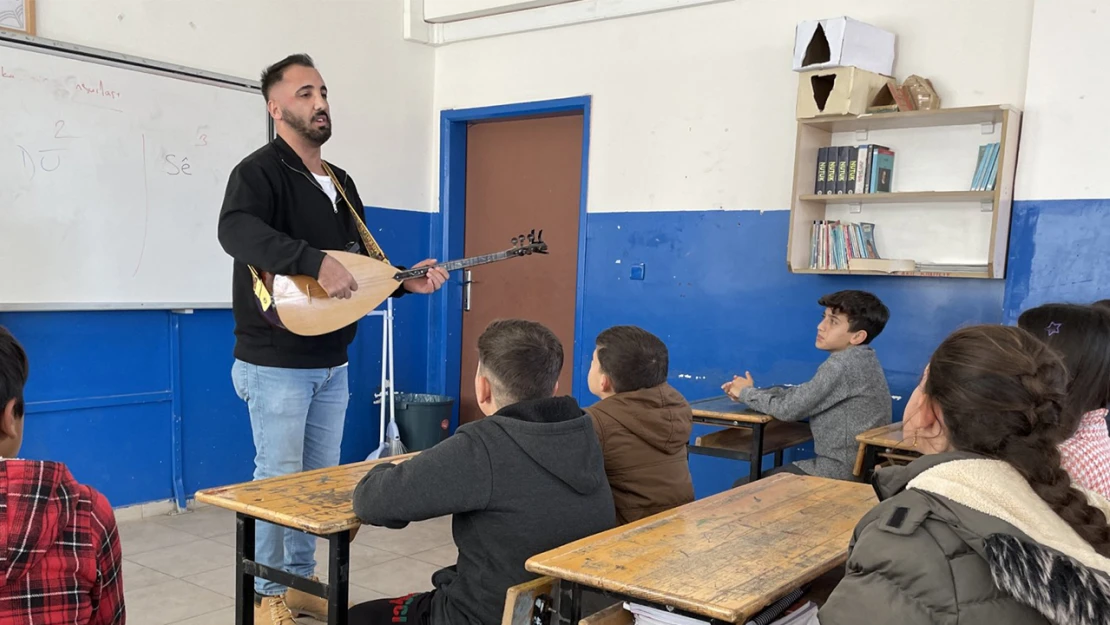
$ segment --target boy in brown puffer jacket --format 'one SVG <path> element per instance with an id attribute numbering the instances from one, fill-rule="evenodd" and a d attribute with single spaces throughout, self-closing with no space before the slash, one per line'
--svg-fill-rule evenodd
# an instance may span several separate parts
<path id="1" fill-rule="evenodd" d="M 591 417 L 603 450 L 606 472 L 612 489 L 618 524 L 626 524 L 692 502 L 694 494 L 686 447 L 692 430 L 692 410 L 686 399 L 666 382 L 668 371 L 668 349 L 658 337 L 636 326 L 613 326 L 598 336 L 588 379 L 590 391 L 602 400 L 585 410 Z"/>

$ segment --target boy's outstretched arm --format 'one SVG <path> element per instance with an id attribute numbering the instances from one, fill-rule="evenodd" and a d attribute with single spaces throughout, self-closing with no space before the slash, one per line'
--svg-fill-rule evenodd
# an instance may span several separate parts
<path id="1" fill-rule="evenodd" d="M 813 378 L 809 381 L 799 386 L 783 388 L 761 389 L 750 387 L 742 390 L 739 395 L 739 400 L 745 403 L 754 410 L 767 414 L 781 421 L 798 421 L 822 412 L 843 400 L 846 396 L 847 390 L 843 382 L 840 363 L 827 361 L 821 365 Z"/>
<path id="2" fill-rule="evenodd" d="M 461 432 L 408 460 L 396 465 L 389 463 L 376 466 L 368 472 L 355 488 L 353 495 L 354 511 L 363 523 L 399 529 L 412 522 L 481 509 L 488 505 L 492 488 L 492 474 L 488 452 L 483 442 L 465 432 Z"/>

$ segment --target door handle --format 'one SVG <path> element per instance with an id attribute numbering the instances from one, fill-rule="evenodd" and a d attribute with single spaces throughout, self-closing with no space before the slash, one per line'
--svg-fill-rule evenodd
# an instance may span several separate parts
<path id="1" fill-rule="evenodd" d="M 469 312 L 471 309 L 471 286 L 473 282 L 472 277 L 472 271 L 467 269 L 464 273 L 464 279 L 463 284 L 464 288 L 463 295 L 463 308 L 464 312 Z"/>

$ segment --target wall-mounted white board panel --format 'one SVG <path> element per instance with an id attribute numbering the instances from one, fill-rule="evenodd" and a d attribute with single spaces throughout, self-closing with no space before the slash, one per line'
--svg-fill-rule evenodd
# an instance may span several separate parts
<path id="1" fill-rule="evenodd" d="M 230 306 L 232 261 L 217 242 L 217 221 L 229 173 L 242 158 L 265 144 L 271 136 L 270 122 L 256 82 L 18 35 L 0 35 L 0 309 L 192 308 Z"/>

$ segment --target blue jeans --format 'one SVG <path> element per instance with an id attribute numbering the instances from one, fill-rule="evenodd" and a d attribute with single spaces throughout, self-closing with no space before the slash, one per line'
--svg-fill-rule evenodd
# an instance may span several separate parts
<path id="1" fill-rule="evenodd" d="M 323 369 L 291 369 L 259 366 L 236 360 L 231 371 L 236 392 L 248 405 L 256 454 L 254 479 L 258 480 L 337 465 L 340 458 L 340 449 L 349 395 L 347 366 Z M 301 532 L 258 521 L 256 525 L 255 561 L 305 578 L 314 575 L 316 538 Z M 262 596 L 276 596 L 285 593 L 285 586 L 256 577 L 255 590 Z"/>

